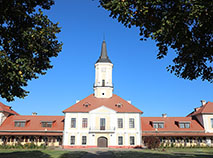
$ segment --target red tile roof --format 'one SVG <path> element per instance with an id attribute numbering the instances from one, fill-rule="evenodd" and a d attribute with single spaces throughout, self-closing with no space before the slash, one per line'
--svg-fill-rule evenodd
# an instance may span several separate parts
<path id="1" fill-rule="evenodd" d="M 196 110 L 194 111 L 188 115 L 186 116 L 192 116 L 200 114 L 209 113 L 213 113 L 213 102 L 207 102 L 206 104 L 200 107 L 194 109 Z"/>
<path id="2" fill-rule="evenodd" d="M 12 131 L 8 131 L 6 132 L 0 132 L 0 135 L 3 136 L 7 135 L 12 136 L 10 135 L 15 136 L 33 136 L 31 135 L 36 136 L 63 136 L 63 132 L 62 131 L 58 132 L 56 132 L 52 133 L 48 131 L 46 132 L 20 132 Z"/>
<path id="3" fill-rule="evenodd" d="M 4 121 L 0 127 L 0 135 L 4 134 L 5 132 L 8 133 L 18 134 L 25 133 L 25 134 L 30 133 L 30 135 L 38 133 L 40 135 L 44 134 L 45 133 L 51 133 L 57 135 L 57 133 L 59 133 L 63 132 L 64 124 L 64 116 L 50 116 L 24 115 L 14 115 L 10 116 Z M 41 124 L 42 121 L 52 121 L 53 123 L 52 127 L 42 127 Z M 25 127 L 15 127 L 15 121 L 26 121 L 26 123 Z"/>
<path id="4" fill-rule="evenodd" d="M 143 112 L 125 100 L 118 96 L 114 94 L 113 95 L 111 98 L 97 98 L 92 94 L 75 104 L 63 111 L 64 112 L 88 112 L 102 106 L 104 106 L 106 107 L 122 113 L 122 112 L 139 113 L 143 113 Z M 119 104 L 122 106 L 117 106 Z M 86 105 L 88 106 L 85 106 Z"/>
<path id="5" fill-rule="evenodd" d="M 0 102 L 0 111 L 7 112 L 11 114 L 18 115 L 20 114 L 17 113 L 13 110 L 12 110 L 10 106 L 4 105 L 4 104 Z"/>
<path id="6" fill-rule="evenodd" d="M 201 132 L 200 133 L 196 132 L 192 132 L 186 133 L 187 132 L 178 133 L 175 132 L 171 133 L 142 133 L 143 138 L 145 136 L 160 136 L 165 137 L 163 136 L 167 137 L 165 136 L 171 136 L 175 137 L 176 135 L 176 137 L 185 136 L 193 137 L 194 136 L 206 136 L 204 137 L 209 136 L 213 136 L 213 133 L 209 133 Z"/>
<path id="7" fill-rule="evenodd" d="M 159 136 L 186 136 L 205 135 L 204 130 L 204 129 L 196 120 L 192 120 L 192 118 L 190 117 L 141 117 L 142 136 L 155 135 L 155 134 Z M 157 130 L 152 126 L 152 122 L 164 122 L 164 128 L 158 128 Z M 179 128 L 178 123 L 179 122 L 190 122 L 190 128 Z"/>

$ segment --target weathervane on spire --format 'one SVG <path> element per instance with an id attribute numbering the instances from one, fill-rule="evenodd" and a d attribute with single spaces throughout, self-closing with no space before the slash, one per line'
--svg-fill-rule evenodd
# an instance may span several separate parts
<path id="1" fill-rule="evenodd" d="M 103 34 L 103 41 L 105 41 L 105 31 Z"/>

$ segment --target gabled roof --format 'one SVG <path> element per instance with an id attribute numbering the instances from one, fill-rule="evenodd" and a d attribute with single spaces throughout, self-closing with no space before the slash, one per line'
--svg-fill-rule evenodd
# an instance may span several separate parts
<path id="1" fill-rule="evenodd" d="M 11 115 L 4 121 L 0 127 L 0 133 L 6 131 L 12 131 L 16 132 L 21 131 L 25 132 L 34 131 L 34 132 L 39 131 L 63 131 L 64 121 L 64 116 L 46 116 L 28 115 Z M 42 121 L 46 121 L 53 122 L 53 123 L 52 127 L 42 127 L 41 124 Z M 26 123 L 25 127 L 15 127 L 15 122 L 17 121 L 26 121 Z"/>
<path id="2" fill-rule="evenodd" d="M 176 133 L 176 137 L 178 135 L 186 135 L 190 133 L 204 133 L 204 128 L 195 120 L 194 120 L 190 117 L 141 117 L 141 121 L 142 133 L 146 133 L 145 134 L 146 135 L 151 135 L 155 134 L 160 135 L 171 135 L 175 133 Z M 164 122 L 164 128 L 158 128 L 157 130 L 153 127 L 152 122 Z M 179 128 L 178 122 L 190 122 L 190 128 Z"/>
<path id="3" fill-rule="evenodd" d="M 68 108 L 63 111 L 64 113 L 69 112 L 88 112 L 99 107 L 104 106 L 111 109 L 115 110 L 117 112 L 126 113 L 124 112 L 131 113 L 143 113 L 143 112 L 125 100 L 118 96 L 114 94 L 113 95 L 111 98 L 97 98 L 92 94 L 77 103 Z"/>
<path id="4" fill-rule="evenodd" d="M 201 114 L 208 113 L 212 113 L 213 115 L 213 102 L 207 102 L 206 104 L 200 107 L 194 109 L 196 110 L 194 111 L 188 115 L 187 116 L 187 117 L 196 115 Z"/>
<path id="5" fill-rule="evenodd" d="M 4 105 L 4 104 L 0 102 L 0 111 L 5 112 L 7 112 L 11 114 L 18 115 L 20 114 L 17 113 L 13 110 L 12 110 L 10 106 Z"/>

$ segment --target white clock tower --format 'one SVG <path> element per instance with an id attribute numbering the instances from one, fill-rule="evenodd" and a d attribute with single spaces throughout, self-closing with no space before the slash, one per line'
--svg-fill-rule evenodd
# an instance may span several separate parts
<path id="1" fill-rule="evenodd" d="M 95 65 L 95 76 L 94 93 L 95 97 L 100 98 L 108 98 L 112 97 L 113 92 L 112 75 L 112 71 L 113 65 L 109 58 L 108 57 L 107 52 L 105 39 L 102 43 L 101 55 Z"/>

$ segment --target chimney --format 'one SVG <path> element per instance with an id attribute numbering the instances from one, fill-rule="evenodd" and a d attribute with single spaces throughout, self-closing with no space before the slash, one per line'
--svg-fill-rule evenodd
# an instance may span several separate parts
<path id="1" fill-rule="evenodd" d="M 130 100 L 126 101 L 130 104 L 131 104 L 131 101 Z"/>
<path id="2" fill-rule="evenodd" d="M 207 103 L 206 102 L 205 100 L 201 100 L 201 106 L 203 106 Z"/>
<path id="3" fill-rule="evenodd" d="M 32 112 L 32 115 L 35 116 L 38 114 L 36 112 Z"/>
<path id="4" fill-rule="evenodd" d="M 161 115 L 163 116 L 161 117 L 166 118 L 167 116 L 167 114 L 165 113 Z"/>

